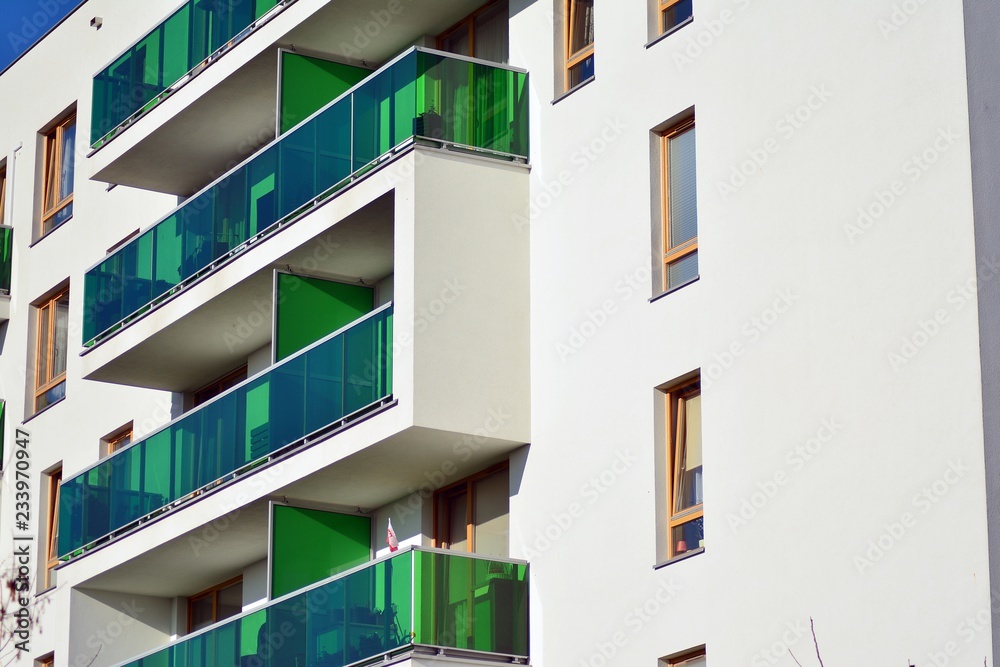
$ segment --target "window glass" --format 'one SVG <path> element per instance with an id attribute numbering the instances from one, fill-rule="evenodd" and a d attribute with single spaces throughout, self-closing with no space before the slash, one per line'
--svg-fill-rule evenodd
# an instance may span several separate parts
<path id="1" fill-rule="evenodd" d="M 43 183 L 43 206 L 41 230 L 43 234 L 60 225 L 73 215 L 73 200 L 75 165 L 76 118 L 74 114 L 58 124 L 45 135 Z"/>
<path id="2" fill-rule="evenodd" d="M 190 631 L 193 632 L 209 626 L 213 623 L 213 608 L 214 598 L 210 595 L 191 601 L 189 607 L 190 612 L 189 623 Z"/>
<path id="3" fill-rule="evenodd" d="M 239 614 L 242 610 L 242 576 L 202 592 L 188 599 L 188 632 L 194 632 Z"/>
<path id="4" fill-rule="evenodd" d="M 47 475 L 48 493 L 47 519 L 46 528 L 46 567 L 44 584 L 46 589 L 55 585 L 55 567 L 59 564 L 58 551 L 60 484 L 62 476 L 61 468 Z"/>
<path id="5" fill-rule="evenodd" d="M 667 439 L 665 457 L 667 464 L 666 476 L 667 482 L 666 513 L 666 558 L 673 558 L 692 550 L 704 547 L 703 490 L 703 450 L 700 379 L 696 377 L 664 390 L 666 401 L 666 433 Z"/>
<path id="6" fill-rule="evenodd" d="M 448 499 L 447 510 L 447 521 L 448 531 L 447 548 L 460 551 L 470 551 L 467 537 L 468 511 L 468 494 L 463 492 L 452 496 Z"/>
<path id="7" fill-rule="evenodd" d="M 594 76 L 594 55 L 595 21 L 594 4 L 593 0 L 566 0 L 565 24 L 566 28 L 566 89 L 569 90 Z"/>
<path id="8" fill-rule="evenodd" d="M 437 45 L 439 49 L 460 55 L 465 55 L 492 62 L 503 63 L 508 62 L 509 40 L 508 4 L 506 0 L 501 0 L 488 3 L 471 14 L 454 26 L 438 36 Z"/>
<path id="9" fill-rule="evenodd" d="M 661 32 L 665 33 L 692 18 L 693 14 L 693 0 L 661 0 Z"/>
<path id="10" fill-rule="evenodd" d="M 668 291 L 695 280 L 699 276 L 698 257 L 698 230 L 695 126 L 693 120 L 688 120 L 662 135 L 661 144 L 663 181 L 661 186 L 663 191 L 663 290 Z"/>
<path id="11" fill-rule="evenodd" d="M 35 410 L 38 411 L 64 397 L 68 342 L 69 293 L 65 290 L 48 300 L 36 306 L 37 312 L 37 346 L 35 363 L 36 373 Z"/>
<path id="12" fill-rule="evenodd" d="M 474 529 L 475 551 L 479 554 L 505 558 L 508 554 L 509 534 L 509 475 L 506 470 L 485 478 L 474 483 L 475 514 Z"/>
<path id="13" fill-rule="evenodd" d="M 435 496 L 436 527 L 435 543 L 443 548 L 505 558 L 509 555 L 509 469 L 506 463 L 479 473 L 439 491 Z"/>

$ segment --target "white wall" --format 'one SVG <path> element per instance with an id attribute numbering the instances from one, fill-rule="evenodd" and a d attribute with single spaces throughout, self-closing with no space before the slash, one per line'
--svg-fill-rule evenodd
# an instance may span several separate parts
<path id="1" fill-rule="evenodd" d="M 924 664 L 954 642 L 960 664 L 981 664 L 990 653 L 990 629 L 965 620 L 989 609 L 982 431 L 962 12 L 960 2 L 787 4 L 734 0 L 695 1 L 696 22 L 646 50 L 645 3 L 596 3 L 596 81 L 553 105 L 552 0 L 512 3 L 511 61 L 532 72 L 532 202 L 540 210 L 531 223 L 532 442 L 519 495 L 512 501 L 512 554 L 530 557 L 532 570 L 532 663 L 538 666 L 604 664 L 603 651 L 616 654 L 609 664 L 654 665 L 657 658 L 707 642 L 710 664 L 791 664 L 783 640 L 806 665 L 811 639 L 785 630 L 815 620 L 826 664 L 850 662 L 863 654 L 865 664 Z M 706 553 L 656 570 L 655 436 L 652 388 L 700 367 L 703 377 Z M 651 227 L 650 130 L 693 105 L 697 118 L 700 281 L 650 304 Z M 857 235 L 850 225 L 898 179 L 902 193 L 883 216 Z M 901 3 L 919 7 L 896 31 L 879 29 Z M 727 179 L 755 153 L 764 164 L 740 186 Z M 809 461 L 794 452 L 819 436 L 828 440 Z M 745 523 L 729 524 L 750 498 L 762 505 Z M 890 549 L 869 566 L 859 561 L 879 539 Z M 904 354 L 904 339 L 917 340 L 917 356 L 895 363 L 888 353 Z M 906 162 L 925 151 L 937 162 L 925 172 Z M 955 290 L 971 279 L 971 298 Z M 590 613 L 573 613 L 582 596 Z"/>
<path id="2" fill-rule="evenodd" d="M 68 635 L 70 652 L 65 663 L 74 667 L 90 665 L 94 667 L 106 667 L 129 659 L 167 642 L 170 638 L 172 628 L 173 604 L 172 599 L 146 596 L 137 596 L 81 589 L 73 589 L 70 595 L 70 610 L 73 620 Z"/>

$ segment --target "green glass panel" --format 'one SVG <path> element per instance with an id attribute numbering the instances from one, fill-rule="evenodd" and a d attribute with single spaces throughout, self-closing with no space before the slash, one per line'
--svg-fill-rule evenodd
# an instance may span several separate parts
<path id="1" fill-rule="evenodd" d="M 527 565 L 485 560 L 462 554 L 404 550 L 389 558 L 331 578 L 204 632 L 184 639 L 131 663 L 128 667 L 338 667 L 358 663 L 376 663 L 410 644 L 481 651 L 507 657 L 528 657 Z"/>
<path id="2" fill-rule="evenodd" d="M 0 226 L 0 292 L 10 293 L 11 288 L 12 268 L 13 242 L 13 229 L 8 226 Z"/>
<path id="3" fill-rule="evenodd" d="M 276 322 L 276 360 L 282 360 L 373 310 L 374 306 L 374 290 L 369 287 L 283 273 L 279 273 L 277 281 Z"/>
<path id="4" fill-rule="evenodd" d="M 371 521 L 369 517 L 278 505 L 274 505 L 272 521 L 271 574 L 272 579 L 271 596 L 276 598 L 367 562 L 371 557 Z"/>
<path id="5" fill-rule="evenodd" d="M 416 135 L 451 142 L 472 148 L 527 157 L 528 149 L 527 74 L 438 54 L 414 50 L 376 72 L 307 121 L 301 123 L 198 194 L 86 274 L 83 340 L 88 347 L 169 293 L 181 283 L 210 270 L 213 265 L 253 237 L 302 212 L 310 202 L 321 200 L 372 168 L 390 152 Z M 213 13 L 199 12 L 190 19 L 207 25 L 222 20 Z M 152 245 L 136 253 L 133 246 L 151 241 Z"/>
<path id="6" fill-rule="evenodd" d="M 60 509 L 59 553 L 64 557 L 145 517 L 323 427 L 339 421 L 356 411 L 386 398 L 391 385 L 386 376 L 387 355 L 391 354 L 391 308 L 384 308 L 289 358 L 178 418 L 159 431 L 112 455 L 87 471 L 63 482 Z M 345 374 L 348 368 L 362 375 L 355 379 Z"/>
<path id="7" fill-rule="evenodd" d="M 280 133 L 284 133 L 344 93 L 371 74 L 371 70 L 283 51 L 281 57 L 280 120 Z"/>
<path id="8" fill-rule="evenodd" d="M 123 122 L 140 110 L 147 110 L 158 103 L 161 94 L 180 80 L 220 48 L 231 45 L 240 37 L 245 35 L 252 23 L 276 5 L 276 0 L 190 0 L 93 78 L 93 111 L 91 131 L 91 143 L 94 148 L 106 141 Z"/>
<path id="9" fill-rule="evenodd" d="M 516 656 L 528 656 L 528 635 L 527 612 L 528 590 L 526 565 L 479 558 L 464 558 L 442 553 L 417 551 L 415 555 L 415 606 L 417 613 L 414 643 L 441 647 L 481 651 Z"/>

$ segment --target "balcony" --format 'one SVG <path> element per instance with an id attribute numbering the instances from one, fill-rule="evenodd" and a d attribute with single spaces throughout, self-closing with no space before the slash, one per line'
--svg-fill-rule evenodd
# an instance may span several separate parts
<path id="1" fill-rule="evenodd" d="M 227 620 L 139 658 L 123 663 L 119 667 L 288 667 L 299 664 L 332 667 L 380 662 L 412 655 L 447 655 L 508 662 L 528 662 L 528 564 L 429 549 L 407 548 L 389 557 L 371 562 L 274 601 L 261 609 Z"/>
<path id="2" fill-rule="evenodd" d="M 240 477 L 275 456 L 304 442 L 309 436 L 320 437 L 390 399 L 392 392 L 392 307 L 384 306 L 180 417 L 153 434 L 63 482 L 61 489 L 59 555 L 65 561 L 226 481 Z"/>
<path id="3" fill-rule="evenodd" d="M 0 225 L 0 322 L 9 320 L 10 312 L 10 297 L 12 282 L 13 229 L 12 227 L 5 225 Z"/>
<path id="4" fill-rule="evenodd" d="M 100 148 L 91 152 L 86 163 L 88 179 L 189 197 L 274 138 L 279 121 L 283 121 L 280 91 L 282 81 L 280 52 L 284 50 L 371 69 L 382 66 L 411 45 L 426 43 L 427 37 L 442 32 L 483 4 L 484 0 L 420 0 L 376 7 L 369 2 L 330 0 L 299 0 L 281 3 L 229 43 L 189 75 L 154 102 L 150 102 Z M 206 0 L 215 4 L 228 4 L 232 0 Z M 154 72 L 149 79 L 156 80 L 160 75 Z"/>
<path id="5" fill-rule="evenodd" d="M 394 153 L 415 142 L 428 141 L 460 150 L 512 160 L 526 160 L 528 153 L 527 75 L 520 71 L 414 47 L 232 170 L 85 274 L 84 347 L 93 347 L 306 214 L 344 188 L 390 159 Z"/>
<path id="6" fill-rule="evenodd" d="M 186 3 L 94 77 L 91 147 L 98 149 L 181 87 L 276 13 L 296 0 L 266 0 L 226 1 L 188 0 Z"/>

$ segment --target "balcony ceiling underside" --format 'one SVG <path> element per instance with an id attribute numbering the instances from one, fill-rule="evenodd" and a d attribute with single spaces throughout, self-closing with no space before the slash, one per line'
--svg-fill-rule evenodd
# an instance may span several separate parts
<path id="1" fill-rule="evenodd" d="M 171 110 L 184 93 L 184 88 L 173 99 L 169 99 L 114 140 L 92 158 L 99 163 L 111 159 L 92 176 L 94 180 L 183 196 L 190 196 L 220 176 L 274 138 L 277 70 L 277 51 L 270 48 L 214 87 L 207 93 L 169 117 L 153 131 L 133 145 L 127 145 L 142 129 L 141 124 L 155 122 L 160 113 Z M 127 146 L 128 150 L 114 155 Z"/>
<path id="2" fill-rule="evenodd" d="M 256 48 L 258 53 L 195 100 L 194 85 L 182 88 L 91 158 L 94 162 L 93 180 L 185 196 L 194 194 L 275 137 L 279 46 L 376 68 L 422 38 L 437 35 L 483 4 L 483 0 L 399 0 L 400 12 L 396 15 L 388 14 L 385 4 L 374 5 L 370 0 L 332 0 L 284 35 L 276 33 L 268 41 L 247 40 L 206 70 L 200 77 L 218 76 L 212 70 L 226 68 L 225 57 L 236 57 L 239 49 Z M 261 31 L 271 37 L 272 26 L 265 26 Z"/>
<path id="3" fill-rule="evenodd" d="M 490 438 L 473 438 L 469 435 L 412 426 L 408 429 L 316 471 L 296 468 L 294 458 L 283 464 L 281 478 L 297 477 L 294 481 L 274 489 L 269 498 L 287 498 L 289 503 L 353 512 L 359 507 L 366 513 L 389 504 L 408 505 L 409 497 L 399 498 L 400 490 L 424 488 L 427 493 L 507 458 L 511 452 L 524 444 Z M 268 498 L 253 502 L 222 518 L 206 515 L 204 526 L 146 551 L 142 555 L 102 572 L 79 585 L 86 588 L 139 595 L 166 597 L 191 595 L 235 574 L 248 565 L 266 558 L 268 546 Z M 175 512 L 198 512 L 203 501 L 212 510 L 219 505 L 209 496 Z M 331 448 L 329 459 L 335 458 L 339 438 L 333 437 L 314 446 Z M 409 506 L 417 512 L 429 499 L 415 498 Z M 144 531 L 140 530 L 122 540 L 144 540 Z M 256 482 L 252 475 L 242 483 L 254 486 Z M 401 542 L 412 536 L 399 532 Z M 375 548 L 383 548 L 377 534 Z"/>
<path id="4" fill-rule="evenodd" d="M 275 260 L 267 255 L 267 246 L 286 234 L 295 234 L 298 223 L 262 243 L 206 279 L 204 286 L 217 293 L 206 300 L 200 284 L 190 288 L 146 317 L 87 354 L 103 358 L 85 379 L 180 392 L 193 390 L 245 363 L 249 354 L 270 343 L 272 335 L 273 309 L 273 270 L 277 269 L 352 282 L 360 278 L 371 285 L 393 272 L 393 236 L 392 197 L 382 197 L 314 237 L 304 240 L 292 251 Z M 264 265 L 254 270 L 241 270 L 240 265 L 259 263 Z M 123 339 L 135 333 L 138 342 L 130 346 Z M 229 279 L 230 272 L 249 276 L 241 280 Z"/>

